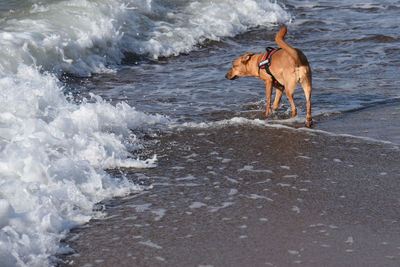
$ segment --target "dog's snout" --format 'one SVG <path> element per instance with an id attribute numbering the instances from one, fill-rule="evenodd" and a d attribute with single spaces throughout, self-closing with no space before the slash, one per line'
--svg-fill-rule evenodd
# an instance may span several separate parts
<path id="1" fill-rule="evenodd" d="M 230 80 L 234 80 L 238 78 L 238 76 L 234 75 L 232 75 L 232 71 L 228 72 L 225 76 L 226 78 Z"/>
<path id="2" fill-rule="evenodd" d="M 232 70 L 231 70 L 224 76 L 228 79 L 231 79 L 232 75 Z"/>

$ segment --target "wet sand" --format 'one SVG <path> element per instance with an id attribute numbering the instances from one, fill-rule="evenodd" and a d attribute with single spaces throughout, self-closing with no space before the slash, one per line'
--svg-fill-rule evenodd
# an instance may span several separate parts
<path id="1" fill-rule="evenodd" d="M 122 199 L 115 199 L 106 203 L 106 219 L 93 220 L 70 234 L 66 244 L 75 250 L 74 254 L 62 256 L 66 263 L 59 266 L 399 266 L 400 260 L 400 161 L 398 145 L 351 137 L 329 135 L 322 132 L 290 128 L 274 128 L 269 126 L 253 125 L 249 123 L 201 128 L 184 128 L 161 134 L 152 148 L 159 157 L 158 168 L 144 170 L 132 169 L 124 171 L 135 181 L 152 187 Z M 344 126 L 347 119 L 331 122 Z M 372 119 L 368 129 L 377 129 L 373 124 L 378 121 Z"/>
<path id="2" fill-rule="evenodd" d="M 389 141 L 400 145 L 400 99 L 391 103 L 383 104 L 353 112 L 346 113 L 339 116 L 333 120 L 329 120 L 318 125 L 318 129 L 324 130 L 335 133 L 350 133 L 354 135 L 367 137 L 375 139 Z"/>

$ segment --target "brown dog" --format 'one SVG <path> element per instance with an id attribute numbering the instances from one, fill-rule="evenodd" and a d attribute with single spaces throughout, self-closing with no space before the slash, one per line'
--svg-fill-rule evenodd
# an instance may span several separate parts
<path id="1" fill-rule="evenodd" d="M 269 68 L 271 75 L 264 70 L 259 68 L 259 64 L 266 57 L 266 53 L 261 54 L 247 53 L 234 61 L 232 69 L 226 74 L 226 78 L 233 80 L 240 77 L 247 77 L 252 76 L 263 80 L 266 85 L 266 117 L 271 113 L 271 103 L 272 87 L 276 88 L 276 94 L 273 106 L 274 111 L 278 108 L 284 89 L 291 104 L 292 112 L 292 116 L 295 117 L 297 113 L 293 98 L 294 92 L 297 85 L 300 82 L 305 94 L 307 105 L 307 112 L 305 126 L 310 127 L 313 125 L 311 113 L 311 104 L 310 100 L 312 88 L 312 80 L 311 69 L 308 61 L 305 55 L 298 49 L 293 48 L 284 41 L 284 37 L 288 31 L 285 25 L 277 34 L 275 39 L 277 44 L 282 48 L 274 53 L 270 59 L 271 64 Z M 274 78 L 277 81 L 274 84 Z"/>

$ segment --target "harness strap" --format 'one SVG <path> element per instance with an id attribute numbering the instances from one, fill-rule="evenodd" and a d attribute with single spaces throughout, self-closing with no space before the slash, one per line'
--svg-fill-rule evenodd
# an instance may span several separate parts
<path id="1" fill-rule="evenodd" d="M 258 64 L 259 70 L 264 68 L 267 73 L 267 74 L 271 76 L 273 81 L 273 85 L 276 87 L 284 89 L 284 86 L 278 82 L 276 78 L 273 75 L 270 70 L 271 60 L 272 55 L 276 52 L 282 48 L 280 48 L 276 49 L 271 47 L 267 47 L 266 49 L 267 51 L 261 62 Z"/>

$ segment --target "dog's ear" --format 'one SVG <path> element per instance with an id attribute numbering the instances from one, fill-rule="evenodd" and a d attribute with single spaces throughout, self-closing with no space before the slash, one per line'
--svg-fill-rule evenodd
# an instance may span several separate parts
<path id="1" fill-rule="evenodd" d="M 242 56 L 242 60 L 240 61 L 244 64 L 247 64 L 248 62 L 254 54 L 255 53 L 246 53 L 246 54 Z"/>

